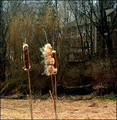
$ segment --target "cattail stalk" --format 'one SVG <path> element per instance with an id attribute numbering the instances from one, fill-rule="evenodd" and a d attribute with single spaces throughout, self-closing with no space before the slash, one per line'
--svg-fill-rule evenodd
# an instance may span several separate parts
<path id="1" fill-rule="evenodd" d="M 25 64 L 24 70 L 26 70 L 28 75 L 28 81 L 29 95 L 29 99 L 28 97 L 29 100 L 30 108 L 31 120 L 33 120 L 33 116 L 32 103 L 32 95 L 31 88 L 30 75 L 30 71 L 29 73 L 30 66 L 29 53 L 28 45 L 26 44 L 23 45 L 24 55 L 24 63 L 25 61 L 24 66 Z"/>
<path id="2" fill-rule="evenodd" d="M 29 100 L 30 108 L 31 120 L 33 120 L 33 116 L 32 103 L 32 98 L 31 85 L 30 78 L 30 74 L 29 70 L 27 70 L 28 76 L 28 81 L 29 93 Z"/>
<path id="3" fill-rule="evenodd" d="M 57 83 L 56 78 L 56 74 L 54 75 L 55 81 L 55 97 L 57 101 Z"/>
<path id="4" fill-rule="evenodd" d="M 53 75 L 51 73 L 51 81 L 53 93 L 53 97 L 54 105 L 55 117 L 56 120 L 57 120 L 58 116 L 57 115 L 56 103 L 55 92 L 54 86 Z"/>

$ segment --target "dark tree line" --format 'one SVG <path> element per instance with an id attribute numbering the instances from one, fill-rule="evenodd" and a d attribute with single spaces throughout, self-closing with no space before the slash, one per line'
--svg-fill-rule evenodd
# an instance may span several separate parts
<path id="1" fill-rule="evenodd" d="M 5 79 L 5 71 L 6 57 L 6 47 L 5 34 L 7 33 L 4 33 L 4 21 L 2 17 L 3 12 L 2 14 L 3 8 L 3 1 L 1 0 L 0 3 L 0 81 L 4 81 Z"/>
<path id="2" fill-rule="evenodd" d="M 23 55 L 22 46 L 25 41 L 29 45 L 31 66 L 31 77 L 33 89 L 40 90 L 48 84 L 48 79 L 46 76 L 42 75 L 43 71 L 43 67 L 40 49 L 43 46 L 48 42 L 52 45 L 53 49 L 57 50 L 58 72 L 57 77 L 58 83 L 67 86 L 73 85 L 77 85 L 77 86 L 81 85 L 85 83 L 85 79 L 90 79 L 93 75 L 93 68 L 95 71 L 94 78 L 97 74 L 95 73 L 98 72 L 98 65 L 102 66 L 100 61 L 102 60 L 98 60 L 99 64 L 92 63 L 95 58 L 95 56 L 98 57 L 98 54 L 93 54 L 99 52 L 99 59 L 101 54 L 105 56 L 108 50 L 108 56 L 114 54 L 112 39 L 113 30 L 114 30 L 117 24 L 117 13 L 113 18 L 110 25 L 108 24 L 106 12 L 107 8 L 111 8 L 110 5 L 114 3 L 111 0 L 105 8 L 106 1 L 98 0 L 94 5 L 94 0 L 90 0 L 62 1 L 55 0 L 55 1 L 48 0 L 45 2 L 41 1 L 31 2 L 26 1 L 22 1 L 5 1 L 7 2 L 0 1 L 0 81 L 4 81 L 3 82 L 2 88 L 8 83 L 10 83 L 8 90 L 11 88 L 19 86 L 18 89 L 21 87 L 26 85 L 26 80 L 27 78 L 25 73 L 22 68 L 24 63 L 23 59 Z M 80 61 L 77 66 L 72 66 L 69 61 L 69 57 L 71 50 L 71 46 L 77 41 L 80 47 L 81 48 L 76 47 L 77 50 L 75 55 Z M 70 32 L 63 29 L 72 21 L 71 14 L 76 24 L 76 28 L 79 33 L 78 37 L 75 38 L 75 42 L 69 37 L 71 34 Z M 104 47 L 97 46 L 96 51 L 95 48 L 94 37 L 95 32 L 94 28 L 96 28 L 96 32 L 100 33 L 99 44 Z M 94 67 L 89 68 L 85 65 L 90 64 L 94 65 Z M 88 63 L 80 59 L 86 59 L 91 58 L 93 59 L 89 59 Z M 82 21 L 84 22 L 84 26 L 80 26 Z M 82 27 L 84 27 L 85 33 L 83 33 Z M 64 14 L 64 18 L 60 17 Z M 101 48 L 102 51 L 97 51 Z M 77 54 L 80 50 L 80 54 L 81 55 Z M 86 47 L 84 43 L 87 43 Z M 90 30 L 88 29 L 90 25 Z M 4 77 L 6 73 L 6 78 Z M 20 90 L 25 90 L 24 88 Z"/>

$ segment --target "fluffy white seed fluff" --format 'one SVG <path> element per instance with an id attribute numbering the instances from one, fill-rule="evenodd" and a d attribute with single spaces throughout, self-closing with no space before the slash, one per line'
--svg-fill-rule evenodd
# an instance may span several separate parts
<path id="1" fill-rule="evenodd" d="M 53 74 L 54 67 L 52 65 L 48 65 L 50 66 L 47 66 L 45 72 L 48 76 L 52 74 Z"/>
<path id="2" fill-rule="evenodd" d="M 53 74 L 57 74 L 57 68 L 54 68 L 53 73 Z"/>
<path id="3" fill-rule="evenodd" d="M 28 47 L 28 44 L 23 43 L 23 51 L 25 47 Z"/>
<path id="4" fill-rule="evenodd" d="M 52 52 L 57 52 L 54 50 L 52 51 L 52 47 L 48 42 L 44 47 L 40 49 L 43 55 L 45 66 L 45 72 L 44 73 L 49 76 L 49 75 L 54 74 L 58 73 L 57 72 L 57 68 L 53 68 L 55 67 L 53 66 L 55 62 L 54 58 L 52 56 Z"/>

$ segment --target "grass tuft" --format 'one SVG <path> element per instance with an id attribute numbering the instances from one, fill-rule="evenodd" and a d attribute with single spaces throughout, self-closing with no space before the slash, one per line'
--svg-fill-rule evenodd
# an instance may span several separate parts
<path id="1" fill-rule="evenodd" d="M 117 95 L 116 95 L 112 93 L 110 95 L 102 97 L 101 99 L 104 100 L 110 100 L 114 101 L 117 100 Z"/>

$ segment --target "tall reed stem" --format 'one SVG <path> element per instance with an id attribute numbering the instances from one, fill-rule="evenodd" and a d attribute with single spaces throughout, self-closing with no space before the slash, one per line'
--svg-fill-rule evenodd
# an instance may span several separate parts
<path id="1" fill-rule="evenodd" d="M 51 81 L 53 93 L 53 97 L 54 105 L 55 117 L 56 120 L 57 120 L 58 116 L 57 115 L 56 103 L 55 92 L 53 79 L 53 75 L 51 73 Z"/>
<path id="2" fill-rule="evenodd" d="M 56 78 L 56 74 L 54 75 L 55 81 L 55 97 L 57 101 L 57 83 Z"/>
<path id="3" fill-rule="evenodd" d="M 33 120 L 33 116 L 32 103 L 32 99 L 31 86 L 30 78 L 30 74 L 29 70 L 27 70 L 28 76 L 28 81 L 29 93 L 29 100 L 30 108 L 31 120 Z"/>

